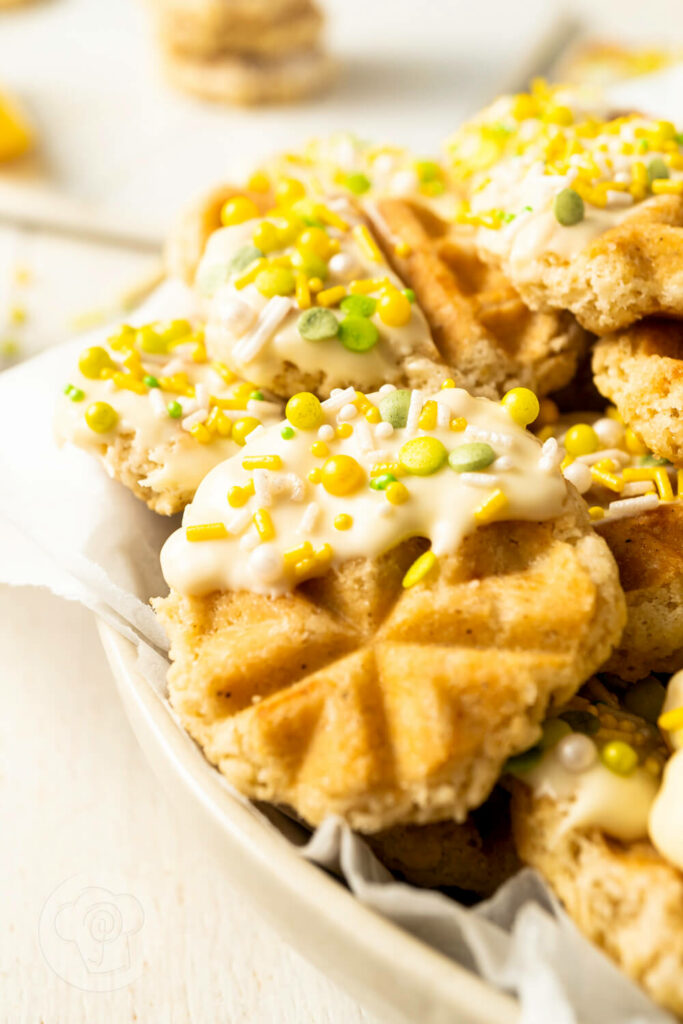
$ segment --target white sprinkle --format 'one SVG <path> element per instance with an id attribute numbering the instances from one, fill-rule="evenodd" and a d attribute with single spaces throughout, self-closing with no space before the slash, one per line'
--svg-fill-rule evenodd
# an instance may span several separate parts
<path id="1" fill-rule="evenodd" d="M 599 526 L 608 521 L 612 521 L 616 519 L 627 518 L 654 509 L 659 503 L 659 496 L 655 493 L 614 501 L 609 504 L 607 515 L 601 520 L 596 520 L 592 525 Z"/>
<path id="2" fill-rule="evenodd" d="M 509 435 L 496 432 L 477 427 L 472 424 L 468 424 L 463 434 L 469 439 L 486 442 L 493 446 L 507 450 L 511 449 L 514 443 L 514 438 Z"/>
<path id="3" fill-rule="evenodd" d="M 243 508 L 236 511 L 230 518 L 226 524 L 228 532 L 234 535 L 239 535 L 246 529 L 251 519 L 251 514 L 248 508 Z"/>
<path id="4" fill-rule="evenodd" d="M 269 475 L 269 471 L 264 469 L 256 469 L 251 473 L 254 485 L 256 503 L 258 507 L 269 507 L 272 503 L 272 496 Z"/>
<path id="5" fill-rule="evenodd" d="M 654 493 L 656 489 L 653 481 L 633 481 L 625 484 L 621 492 L 621 498 L 624 499 L 638 496 L 649 493 Z"/>
<path id="6" fill-rule="evenodd" d="M 440 396 L 436 399 L 437 403 L 437 427 L 446 428 L 449 426 L 451 417 L 451 410 L 449 405 L 444 401 L 440 400 Z"/>
<path id="7" fill-rule="evenodd" d="M 167 406 L 162 394 L 158 388 L 151 388 L 148 394 L 148 397 L 153 410 L 154 415 L 158 418 L 164 418 L 168 416 Z"/>
<path id="8" fill-rule="evenodd" d="M 163 376 L 170 377 L 178 373 L 184 372 L 186 368 L 186 362 L 178 358 L 173 358 L 163 367 L 164 371 Z"/>
<path id="9" fill-rule="evenodd" d="M 407 170 L 397 172 L 392 177 L 389 184 L 389 191 L 395 194 L 412 194 L 416 191 L 418 184 L 417 176 L 414 172 Z"/>
<path id="10" fill-rule="evenodd" d="M 362 417 L 355 425 L 354 432 L 354 437 L 357 445 L 361 453 L 366 453 L 374 450 L 374 441 L 369 423 Z"/>
<path id="11" fill-rule="evenodd" d="M 281 556 L 273 545 L 266 543 L 255 548 L 248 559 L 248 568 L 262 581 L 271 583 L 283 575 L 283 561 Z"/>
<path id="12" fill-rule="evenodd" d="M 239 543 L 240 549 L 247 551 L 252 550 L 260 544 L 260 537 L 254 528 L 251 528 L 248 532 L 243 535 Z"/>
<path id="13" fill-rule="evenodd" d="M 500 485 L 501 479 L 494 474 L 474 472 L 465 472 L 459 474 L 459 478 L 462 483 L 467 486 L 471 486 L 481 488 L 489 488 Z"/>
<path id="14" fill-rule="evenodd" d="M 555 756 L 566 770 L 573 773 L 579 773 L 587 771 L 595 762 L 597 758 L 597 750 L 594 742 L 586 735 L 579 733 L 573 733 L 562 738 L 555 748 Z"/>
<path id="15" fill-rule="evenodd" d="M 414 389 L 411 394 L 406 423 L 406 431 L 407 435 L 414 434 L 417 429 L 419 417 L 422 410 L 423 402 L 420 390 Z"/>
<path id="16" fill-rule="evenodd" d="M 619 447 L 623 442 L 625 431 L 623 425 L 616 421 L 608 418 L 600 418 L 593 424 L 593 428 L 603 446 L 608 447 Z"/>
<path id="17" fill-rule="evenodd" d="M 389 449 L 379 449 L 373 452 L 373 460 L 376 462 L 392 462 L 396 461 L 397 457 L 395 452 Z"/>
<path id="18" fill-rule="evenodd" d="M 619 463 L 624 465 L 629 462 L 631 458 L 629 454 L 618 448 L 612 448 L 576 457 L 578 458 L 575 460 L 590 466 L 604 459 L 611 459 Z"/>
<path id="19" fill-rule="evenodd" d="M 358 415 L 358 409 L 353 403 L 347 403 L 339 411 L 337 416 L 338 422 L 347 422 L 355 419 Z"/>
<path id="20" fill-rule="evenodd" d="M 246 406 L 246 411 L 250 414 L 256 417 L 266 416 L 270 415 L 277 416 L 282 414 L 282 407 L 280 404 L 262 400 L 248 399 Z"/>
<path id="21" fill-rule="evenodd" d="M 347 278 L 351 279 L 357 276 L 362 270 L 361 265 L 358 260 L 348 253 L 339 252 L 332 256 L 329 262 L 328 266 L 331 273 L 341 278 Z"/>
<path id="22" fill-rule="evenodd" d="M 511 470 L 513 467 L 513 460 L 508 456 L 504 455 L 496 459 L 493 463 L 491 468 L 495 471 L 504 472 Z"/>
<path id="23" fill-rule="evenodd" d="M 307 505 L 302 516 L 296 531 L 300 535 L 309 535 L 314 531 L 320 511 L 320 506 L 314 502 Z"/>
<path id="24" fill-rule="evenodd" d="M 330 397 L 322 403 L 322 407 L 331 411 L 336 411 L 340 409 L 355 398 L 355 387 L 349 387 L 345 389 L 334 389 Z"/>
<path id="25" fill-rule="evenodd" d="M 563 474 L 566 480 L 570 482 L 577 490 L 581 494 L 586 493 L 591 487 L 593 482 L 591 472 L 589 467 L 579 461 L 575 461 L 569 465 L 563 470 Z"/>
<path id="26" fill-rule="evenodd" d="M 333 440 L 335 436 L 335 432 L 333 427 L 329 424 L 323 424 L 318 430 L 317 435 L 319 440 L 325 442 Z"/>
<path id="27" fill-rule="evenodd" d="M 384 395 L 392 392 L 396 390 L 395 386 L 391 384 L 383 384 L 379 389 L 379 394 Z"/>
<path id="28" fill-rule="evenodd" d="M 292 300 L 284 296 L 277 295 L 272 297 L 262 311 L 254 328 L 237 343 L 233 350 L 233 358 L 240 362 L 247 363 L 254 359 L 267 343 L 285 318 L 294 307 Z"/>
<path id="29" fill-rule="evenodd" d="M 180 405 L 183 412 L 183 416 L 188 416 L 198 410 L 198 404 L 194 398 L 183 396 L 177 396 L 176 399 Z"/>
<path id="30" fill-rule="evenodd" d="M 197 424 L 203 423 L 208 417 L 208 409 L 200 409 L 185 417 L 181 422 L 182 428 L 188 431 Z"/>
<path id="31" fill-rule="evenodd" d="M 173 353 L 175 357 L 179 357 L 185 361 L 191 360 L 195 346 L 194 344 L 183 344 L 181 345 L 175 345 L 173 349 Z"/>
<path id="32" fill-rule="evenodd" d="M 246 435 L 246 442 L 249 443 L 255 438 L 264 433 L 265 433 L 265 428 L 262 424 L 258 424 L 250 433 Z"/>
<path id="33" fill-rule="evenodd" d="M 217 291 L 213 301 L 213 309 L 221 327 L 236 337 L 243 335 L 252 328 L 257 316 L 256 310 L 236 294 L 232 286 L 224 286 Z"/>
<path id="34" fill-rule="evenodd" d="M 221 375 L 214 369 L 210 367 L 210 380 L 214 386 L 214 390 L 221 391 L 226 390 L 226 385 L 225 381 Z"/>
<path id="35" fill-rule="evenodd" d="M 375 437 L 381 440 L 386 440 L 393 434 L 394 428 L 391 423 L 383 421 L 375 425 Z"/>
<path id="36" fill-rule="evenodd" d="M 199 406 L 208 410 L 209 401 L 210 395 L 209 390 L 206 384 L 200 382 L 195 385 L 195 397 Z"/>

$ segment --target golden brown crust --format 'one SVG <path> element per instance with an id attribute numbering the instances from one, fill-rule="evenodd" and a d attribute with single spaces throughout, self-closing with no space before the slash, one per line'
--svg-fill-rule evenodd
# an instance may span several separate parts
<path id="1" fill-rule="evenodd" d="M 512 807 L 513 828 L 518 851 L 523 860 L 540 871 L 551 885 L 582 932 L 610 956 L 659 1003 L 676 1014 L 683 1015 L 683 875 L 669 864 L 646 842 L 623 843 L 609 839 L 596 830 L 566 829 L 564 807 L 547 797 L 534 797 L 522 783 L 515 783 Z"/>
<path id="2" fill-rule="evenodd" d="M 620 641 L 603 669 L 630 681 L 643 678 L 651 672 L 673 673 L 683 667 L 683 506 L 679 503 L 660 505 L 651 511 L 637 516 L 606 523 L 600 530 L 617 562 L 628 608 L 628 621 Z"/>
<path id="3" fill-rule="evenodd" d="M 573 378 L 580 358 L 587 348 L 587 336 L 569 313 L 533 313 L 499 270 L 477 257 L 472 229 L 447 223 L 421 202 L 400 198 L 384 198 L 376 201 L 370 212 L 388 257 L 403 280 L 413 288 L 430 324 L 435 342 L 444 360 L 471 391 L 501 394 L 514 386 L 528 386 L 541 395 L 560 389 Z M 395 244 L 399 239 L 411 248 L 406 256 L 396 255 Z"/>
<path id="4" fill-rule="evenodd" d="M 600 335 L 622 329 L 647 316 L 660 315 L 683 317 L 683 262 L 680 255 L 683 242 L 683 196 L 657 196 L 641 204 L 620 224 L 607 231 L 570 259 L 546 252 L 532 262 L 527 262 L 521 275 L 511 274 L 511 279 L 526 302 L 534 309 L 569 309 L 587 330 Z"/>
<path id="5" fill-rule="evenodd" d="M 186 727 L 230 781 L 249 796 L 290 805 L 312 824 L 335 812 L 361 831 L 372 832 L 395 824 L 463 817 L 487 797 L 507 756 L 533 744 L 549 701 L 566 699 L 606 658 L 625 624 L 624 602 L 613 561 L 604 543 L 592 532 L 578 497 L 564 519 L 548 523 L 503 523 L 485 527 L 468 536 L 457 556 L 442 559 L 436 577 L 405 591 L 400 584 L 406 569 L 424 544 L 408 541 L 373 563 L 359 559 L 298 588 L 292 595 L 274 600 L 251 593 L 215 593 L 199 599 L 174 594 L 154 604 L 170 637 L 173 663 L 169 673 L 170 698 Z"/>
<path id="6" fill-rule="evenodd" d="M 593 364 L 596 384 L 601 393 L 615 404 L 625 422 L 634 428 L 653 452 L 683 467 L 683 322 L 653 318 L 601 339 L 594 349 Z"/>

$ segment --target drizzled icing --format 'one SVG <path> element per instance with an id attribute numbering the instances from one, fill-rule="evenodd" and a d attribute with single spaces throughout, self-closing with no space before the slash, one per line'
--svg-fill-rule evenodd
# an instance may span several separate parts
<path id="1" fill-rule="evenodd" d="M 649 833 L 652 843 L 664 857 L 683 871 L 683 728 L 668 732 L 669 741 L 674 751 L 664 770 L 661 787 L 653 804 L 649 818 Z M 663 711 L 672 711 L 683 707 L 683 672 L 679 672 L 670 679 Z"/>
<path id="2" fill-rule="evenodd" d="M 239 449 L 244 440 L 238 427 L 239 443 L 233 435 L 233 426 L 240 421 L 249 428 L 281 418 L 282 405 L 258 392 L 253 384 L 240 380 L 224 367 L 207 359 L 193 299 L 177 281 L 163 286 L 147 307 L 155 322 L 145 326 L 144 315 L 133 318 L 142 329 L 163 330 L 170 322 L 175 323 L 179 336 L 166 352 L 150 353 L 140 349 L 136 331 L 124 326 L 108 337 L 97 337 L 98 347 L 108 355 L 109 365 L 94 379 L 83 374 L 77 366 L 73 367 L 65 394 L 58 401 L 54 430 L 60 443 L 68 441 L 108 459 L 107 450 L 121 434 L 130 438 L 133 462 L 153 465 L 140 484 L 155 492 L 192 493 L 209 470 Z M 115 422 L 110 430 L 96 431 L 88 424 L 87 413 L 94 403 L 105 403 L 115 412 Z M 181 312 L 185 319 L 169 321 L 174 312 Z M 148 386 L 145 381 L 156 380 L 161 386 Z M 179 415 L 172 417 L 169 407 Z"/>
<path id="3" fill-rule="evenodd" d="M 233 259 L 257 238 L 260 225 L 269 224 L 286 233 L 294 215 L 283 210 L 267 218 L 256 218 L 212 233 L 196 276 L 199 287 L 207 299 L 206 349 L 237 372 L 267 386 L 288 367 L 293 366 L 318 379 L 345 385 L 352 381 L 361 388 L 370 389 L 383 381 L 394 381 L 420 366 L 426 352 L 438 358 L 425 317 L 415 301 L 406 325 L 388 326 L 377 312 L 368 318 L 380 332 L 377 344 L 363 351 L 351 351 L 336 337 L 308 341 L 297 328 L 302 311 L 327 300 L 326 295 L 336 288 L 340 292 L 328 309 L 340 323 L 346 318 L 338 303 L 359 287 L 376 300 L 388 291 L 401 292 L 405 286 L 393 272 L 376 245 L 362 246 L 354 229 L 365 227 L 364 222 L 347 202 L 335 205 L 344 228 L 328 225 L 324 229 L 336 251 L 327 261 L 327 278 L 312 292 L 310 278 L 291 295 L 267 298 L 252 281 L 242 285 L 239 272 L 230 269 Z M 295 236 L 290 242 L 287 233 L 284 240 L 264 257 L 266 266 L 291 266 L 292 256 L 296 261 Z M 303 219 L 293 230 L 306 231 Z"/>
<path id="4" fill-rule="evenodd" d="M 468 199 L 459 218 L 476 225 L 478 246 L 506 261 L 518 281 L 533 277 L 536 271 L 528 264 L 544 252 L 568 259 L 604 232 L 629 216 L 635 205 L 655 194 L 680 194 L 683 189 L 683 160 L 680 137 L 672 124 L 635 115 L 609 120 L 605 107 L 575 91 L 538 85 L 531 95 L 504 97 L 454 135 L 449 145 L 456 175 Z M 562 226 L 553 209 L 558 194 L 571 187 L 584 201 L 584 218 L 570 226 Z M 653 168 L 664 163 L 667 175 L 653 180 Z"/>
<path id="5" fill-rule="evenodd" d="M 252 433 L 244 450 L 212 471 L 201 484 L 194 500 L 184 513 L 183 528 L 171 536 L 161 553 L 162 569 L 169 585 L 182 593 L 197 595 L 216 590 L 249 590 L 270 595 L 284 594 L 302 580 L 355 557 L 375 557 L 414 535 L 430 539 L 432 560 L 455 551 L 464 536 L 481 524 L 496 519 L 536 521 L 558 517 L 566 507 L 567 489 L 555 459 L 549 458 L 535 438 L 517 425 L 503 405 L 469 395 L 464 390 L 447 387 L 428 397 L 412 391 L 405 426 L 394 427 L 380 419 L 378 404 L 395 389 L 385 386 L 380 394 L 365 396 L 352 390 L 335 394 L 323 404 L 316 429 L 298 429 L 288 423 Z M 444 455 L 472 441 L 490 445 L 496 458 L 486 469 L 476 472 L 455 472 Z M 354 461 L 344 469 L 354 484 L 347 493 L 331 493 L 325 484 L 328 461 L 341 455 Z M 194 541 L 193 529 L 211 526 L 222 538 Z M 404 470 L 415 452 L 418 464 L 414 473 Z M 404 446 L 416 440 L 427 440 L 425 459 L 419 445 Z M 258 468 L 245 469 L 245 455 Z M 261 513 L 267 512 L 265 531 Z"/>

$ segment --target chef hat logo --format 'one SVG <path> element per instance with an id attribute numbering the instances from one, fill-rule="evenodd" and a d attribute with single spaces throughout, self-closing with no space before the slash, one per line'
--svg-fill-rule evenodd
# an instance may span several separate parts
<path id="1" fill-rule="evenodd" d="M 60 905 L 54 920 L 54 927 L 57 934 L 63 941 L 75 944 L 86 971 L 90 974 L 109 974 L 128 970 L 131 966 L 130 937 L 142 929 L 144 917 L 141 905 L 135 897 L 129 894 L 117 894 L 103 888 L 92 886 L 82 890 L 74 901 Z"/>

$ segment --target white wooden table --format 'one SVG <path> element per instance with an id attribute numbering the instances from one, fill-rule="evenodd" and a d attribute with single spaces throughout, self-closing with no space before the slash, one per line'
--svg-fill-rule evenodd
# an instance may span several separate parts
<path id="1" fill-rule="evenodd" d="M 14 1024 L 104 1024 L 134 1021 L 146 1024 L 371 1024 L 367 1014 L 280 942 L 231 887 L 224 868 L 203 849 L 148 770 L 124 718 L 89 613 L 38 590 L 0 587 L 0 911 L 0 1023 Z M 474 5 L 463 0 L 392 0 L 392 4 L 331 0 L 334 47 L 346 63 L 346 76 L 335 94 L 310 106 L 253 115 L 209 109 L 164 91 L 155 76 L 141 10 L 132 0 L 47 0 L 15 15 L 0 16 L 0 72 L 4 80 L 27 96 L 37 114 L 56 181 L 66 192 L 138 218 L 160 235 L 178 203 L 190 193 L 272 147 L 341 127 L 432 148 L 466 110 L 480 101 L 493 71 L 504 78 L 520 58 L 514 53 L 553 6 L 542 0 L 517 5 L 491 0 Z M 107 304 L 151 265 L 151 257 L 0 227 L 0 339 L 16 333 L 27 353 L 66 337 L 72 315 Z M 657 13 L 678 11 L 673 0 L 638 5 L 622 1 L 600 5 L 603 22 L 613 13 L 633 31 L 657 24 Z M 126 958 L 128 946 L 115 941 L 127 922 L 140 934 L 127 985 L 112 991 L 103 957 Z M 7 324 L 7 311 L 16 302 L 29 313 L 24 326 Z M 16 265 L 29 268 L 30 282 L 16 285 Z"/>

